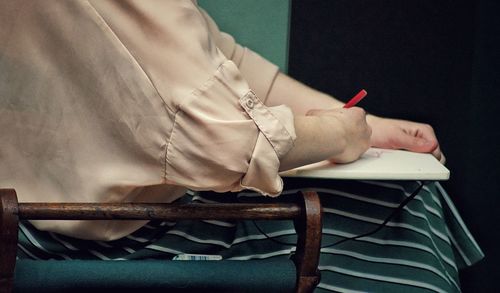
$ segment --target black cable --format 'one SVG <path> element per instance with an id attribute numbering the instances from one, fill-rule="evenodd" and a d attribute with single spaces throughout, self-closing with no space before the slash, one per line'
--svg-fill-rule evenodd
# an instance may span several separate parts
<path id="1" fill-rule="evenodd" d="M 378 226 L 378 227 L 371 231 L 357 236 L 346 238 L 343 239 L 328 245 L 322 246 L 322 248 L 325 248 L 335 246 L 350 240 L 353 240 L 371 235 L 379 231 L 397 214 L 418 194 L 425 184 L 423 180 L 420 185 L 413 193 L 400 203 L 400 205 L 385 219 L 383 223 Z"/>
<path id="2" fill-rule="evenodd" d="M 261 234 L 262 234 L 268 239 L 276 243 L 283 245 L 296 246 L 296 243 L 289 243 L 277 240 L 273 238 L 266 233 L 259 227 L 255 221 L 256 220 L 252 220 L 252 221 L 254 225 Z"/>
<path id="3" fill-rule="evenodd" d="M 371 235 L 379 231 L 396 215 L 418 194 L 425 184 L 425 181 L 422 181 L 415 191 L 409 195 L 406 199 L 401 202 L 398 207 L 393 210 L 393 211 L 378 227 L 371 231 L 366 233 L 351 237 L 340 240 L 331 244 L 325 245 L 320 248 L 326 248 L 335 246 L 350 240 L 354 240 Z M 259 227 L 255 221 L 252 221 L 259 232 L 265 236 L 268 239 L 279 244 L 286 245 L 295 246 L 297 243 L 290 243 L 284 242 L 274 239 L 267 234 Z"/>

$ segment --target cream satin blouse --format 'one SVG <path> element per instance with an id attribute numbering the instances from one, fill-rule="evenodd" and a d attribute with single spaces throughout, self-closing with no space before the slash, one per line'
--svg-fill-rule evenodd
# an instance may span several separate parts
<path id="1" fill-rule="evenodd" d="M 171 202 L 184 194 L 187 187 L 196 190 L 235 191 L 247 188 L 276 197 L 282 190 L 282 181 L 278 174 L 280 160 L 293 146 L 295 135 L 292 112 L 286 106 L 266 107 L 264 103 L 278 71 L 276 67 L 251 51 L 236 44 L 230 36 L 219 32 L 212 20 L 191 1 L 0 1 L 0 188 L 15 188 L 21 201 L 108 202 Z M 142 226 L 145 222 L 129 221 L 33 221 L 38 228 L 85 239 L 110 240 L 125 236 Z"/>

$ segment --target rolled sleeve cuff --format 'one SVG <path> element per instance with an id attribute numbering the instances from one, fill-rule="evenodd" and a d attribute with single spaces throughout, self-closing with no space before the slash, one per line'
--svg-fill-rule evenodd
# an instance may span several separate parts
<path id="1" fill-rule="evenodd" d="M 270 196 L 277 196 L 283 191 L 283 182 L 281 178 L 278 174 L 280 165 L 280 160 L 293 146 L 296 138 L 293 115 L 292 111 L 287 106 L 266 107 L 251 91 L 246 95 L 240 99 L 240 103 L 250 117 L 253 119 L 260 131 L 254 148 L 247 173 L 242 178 L 240 185 L 244 188 L 254 190 L 262 194 Z"/>
<path id="2" fill-rule="evenodd" d="M 175 119 L 175 123 L 167 149 L 166 168 L 166 179 L 170 182 L 197 190 L 238 191 L 245 188 L 257 191 L 263 195 L 276 196 L 280 194 L 283 188 L 283 183 L 278 173 L 281 159 L 293 146 L 296 137 L 292 111 L 286 106 L 266 107 L 249 88 L 235 65 L 230 61 L 226 61 L 218 69 L 214 76 L 203 86 L 194 92 L 192 97 L 180 107 Z"/>

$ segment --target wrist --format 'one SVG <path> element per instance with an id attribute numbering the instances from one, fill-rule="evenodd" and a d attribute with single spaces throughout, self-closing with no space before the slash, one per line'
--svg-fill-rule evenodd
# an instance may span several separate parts
<path id="1" fill-rule="evenodd" d="M 380 122 L 380 121 L 384 119 L 384 118 L 377 116 L 376 116 L 372 114 L 367 114 L 366 116 L 366 120 L 369 126 L 370 125 L 372 127 L 376 124 Z"/>
<path id="2" fill-rule="evenodd" d="M 346 131 L 341 121 L 335 117 L 305 116 L 295 116 L 295 128 L 297 137 L 295 141 L 294 146 L 281 160 L 280 172 L 282 171 L 328 159 L 342 153 L 346 150 L 347 144 Z"/>

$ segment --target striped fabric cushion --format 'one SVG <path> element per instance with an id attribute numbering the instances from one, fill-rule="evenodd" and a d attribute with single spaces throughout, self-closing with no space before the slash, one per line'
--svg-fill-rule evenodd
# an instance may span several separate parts
<path id="1" fill-rule="evenodd" d="M 199 202 L 244 202 L 284 200 L 291 200 L 298 189 L 310 188 L 319 192 L 324 210 L 323 246 L 320 261 L 322 278 L 316 292 L 459 292 L 458 269 L 471 265 L 483 257 L 483 253 L 467 229 L 449 197 L 439 183 L 427 183 L 415 198 L 383 228 L 375 234 L 333 246 L 329 245 L 347 237 L 351 237 L 368 232 L 379 226 L 394 209 L 418 187 L 419 183 L 411 181 L 355 181 L 309 180 L 292 179 L 284 182 L 288 189 L 277 199 L 265 198 L 252 192 L 241 192 L 237 194 L 204 193 L 200 194 L 190 193 L 180 200 Z M 131 235 L 115 241 L 105 242 L 79 240 L 52 233 L 39 231 L 26 222 L 21 225 L 18 258 L 39 259 L 101 259 L 105 260 L 144 259 L 170 259 L 180 254 L 196 254 L 221 256 L 225 260 L 288 259 L 293 252 L 296 239 L 295 231 L 290 221 L 249 221 L 235 222 L 213 221 L 181 221 L 177 222 L 153 221 Z"/>

